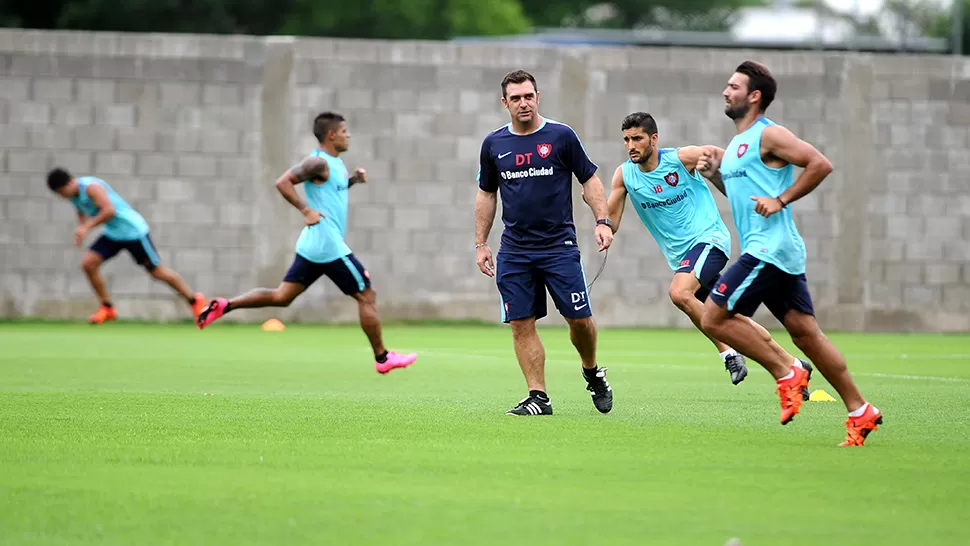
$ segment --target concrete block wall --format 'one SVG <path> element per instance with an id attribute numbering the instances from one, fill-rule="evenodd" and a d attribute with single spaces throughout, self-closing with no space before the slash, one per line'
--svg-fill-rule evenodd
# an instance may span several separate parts
<path id="1" fill-rule="evenodd" d="M 0 316 L 84 317 L 96 303 L 77 264 L 82 252 L 71 244 L 75 213 L 45 189 L 43 173 L 54 164 L 106 178 L 148 218 L 163 259 L 205 294 L 231 296 L 257 286 L 276 286 L 290 263 L 302 219 L 275 191 L 273 180 L 315 147 L 309 124 L 318 111 L 335 110 L 347 116 L 352 136 L 346 166 L 367 168 L 372 182 L 352 189 L 348 242 L 370 271 L 385 318 L 499 320 L 499 304 L 494 282 L 478 273 L 473 249 L 475 176 L 481 138 L 509 120 L 500 103 L 500 80 L 509 69 L 526 68 L 538 77 L 542 114 L 574 126 L 607 183 L 614 168 L 625 159 L 619 128 L 621 117 L 634 110 L 649 110 L 659 121 L 662 145 L 728 144 L 734 127 L 724 115 L 720 92 L 736 64 L 749 57 L 768 64 L 781 85 L 769 115 L 827 153 L 837 170 L 817 191 L 794 205 L 796 219 L 808 246 L 809 279 L 822 327 L 855 330 L 970 330 L 970 136 L 970 63 L 943 57 L 662 48 L 553 48 L 422 42 L 45 32 L 0 29 Z M 671 304 L 666 292 L 671 274 L 649 234 L 629 211 L 603 272 L 592 288 L 593 307 L 601 326 L 687 327 L 690 323 Z M 186 306 L 122 257 L 107 266 L 109 284 L 123 316 L 163 319 L 187 318 Z M 287 309 L 233 313 L 235 319 L 355 321 L 355 305 L 324 280 Z M 594 252 L 592 216 L 575 187 L 574 210 L 589 278 L 599 271 L 603 256 Z M 736 237 L 725 199 L 717 196 L 723 214 Z M 498 249 L 501 209 L 490 239 Z M 778 322 L 763 312 L 757 317 L 772 328 Z M 554 314 L 545 323 L 562 324 Z"/>

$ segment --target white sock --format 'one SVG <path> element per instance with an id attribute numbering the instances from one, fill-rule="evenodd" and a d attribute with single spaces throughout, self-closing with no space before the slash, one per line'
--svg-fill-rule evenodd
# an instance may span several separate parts
<path id="1" fill-rule="evenodd" d="M 787 375 L 777 380 L 778 381 L 782 381 L 790 379 L 794 377 L 794 369 L 792 369 Z"/>
<path id="2" fill-rule="evenodd" d="M 854 411 L 848 413 L 850 414 L 847 414 L 851 417 L 859 417 L 863 415 L 868 408 L 870 403 L 866 402 L 861 407 Z"/>
<path id="3" fill-rule="evenodd" d="M 720 357 L 725 361 L 730 356 L 739 354 L 733 349 L 727 349 L 729 350 L 720 353 Z"/>
<path id="4" fill-rule="evenodd" d="M 800 360 L 796 358 L 794 358 L 793 366 L 796 366 L 800 368 L 800 369 L 804 369 L 804 367 L 802 365 Z"/>

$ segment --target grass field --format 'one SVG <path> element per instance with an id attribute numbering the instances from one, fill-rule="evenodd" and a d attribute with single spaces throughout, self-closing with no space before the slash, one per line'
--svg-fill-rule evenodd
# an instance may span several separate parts
<path id="1" fill-rule="evenodd" d="M 863 448 L 839 448 L 846 413 L 840 402 L 810 402 L 788 427 L 778 424 L 779 405 L 769 375 L 752 362 L 746 382 L 732 387 L 714 349 L 696 332 L 608 330 L 601 332 L 601 366 L 607 366 L 616 397 L 613 413 L 603 416 L 593 409 L 565 330 L 542 330 L 554 416 L 517 418 L 503 414 L 526 394 L 507 328 L 480 326 L 394 326 L 384 331 L 390 347 L 422 353 L 416 365 L 380 377 L 357 327 L 295 326 L 278 333 L 261 332 L 257 326 L 218 324 L 201 333 L 189 325 L 0 323 L 0 544 L 174 544 L 550 544 L 633 544 L 720 545 L 737 536 L 746 545 L 968 544 L 970 529 L 965 513 L 970 496 L 970 336 L 833 335 L 867 397 L 884 411 L 885 422 Z M 834 392 L 817 373 L 812 387 Z"/>

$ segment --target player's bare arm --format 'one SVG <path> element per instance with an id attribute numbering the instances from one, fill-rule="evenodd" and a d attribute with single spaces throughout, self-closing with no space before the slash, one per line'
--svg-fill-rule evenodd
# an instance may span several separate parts
<path id="1" fill-rule="evenodd" d="M 727 195 L 718 170 L 716 169 L 710 170 L 708 165 L 715 164 L 719 165 L 721 159 L 723 155 L 724 150 L 714 145 L 707 145 L 697 146 L 693 145 L 679 148 L 678 153 L 678 157 L 688 172 L 692 172 L 696 171 L 709 180 L 712 184 L 722 195 Z M 714 158 L 712 162 L 709 158 Z"/>
<path id="2" fill-rule="evenodd" d="M 696 163 L 696 168 L 699 173 L 710 181 L 722 194 L 726 195 L 724 186 L 720 171 L 720 164 L 723 157 L 723 150 L 715 146 L 705 147 Z"/>
<path id="3" fill-rule="evenodd" d="M 329 177 L 329 168 L 326 161 L 322 157 L 310 156 L 294 166 L 278 178 L 275 184 L 279 192 L 289 203 L 303 214 L 307 225 L 313 225 L 319 222 L 321 216 L 319 212 L 312 209 L 300 196 L 296 190 L 295 186 L 306 181 L 318 184 L 326 182 Z"/>
<path id="4" fill-rule="evenodd" d="M 788 205 L 813 191 L 833 169 L 829 160 L 813 146 L 797 137 L 789 129 L 775 125 L 764 129 L 761 142 L 761 153 L 767 165 L 778 168 L 786 162 L 804 169 L 794 184 L 778 196 L 751 197 L 756 203 L 754 210 L 766 218 Z"/>
<path id="5" fill-rule="evenodd" d="M 479 189 L 476 197 L 475 212 L 475 244 L 477 257 L 476 261 L 482 273 L 490 277 L 494 275 L 494 264 L 492 255 L 487 243 L 488 237 L 493 224 L 497 209 L 497 193 L 489 192 Z"/>
<path id="6" fill-rule="evenodd" d="M 622 167 L 617 167 L 613 175 L 611 183 L 611 192 L 609 196 L 607 205 L 609 217 L 612 223 L 611 228 L 614 234 L 618 231 L 626 203 L 627 191 L 623 180 Z"/>
<path id="7" fill-rule="evenodd" d="M 105 189 L 95 184 L 89 184 L 85 190 L 86 194 L 99 209 L 98 215 L 88 218 L 79 213 L 79 224 L 75 231 L 75 245 L 80 246 L 82 241 L 90 230 L 114 217 L 116 212 L 114 207 Z"/>
<path id="8" fill-rule="evenodd" d="M 583 193 L 584 199 L 597 220 L 609 218 L 605 189 L 597 174 L 593 174 L 590 178 L 583 183 Z M 600 251 L 607 250 L 612 243 L 613 237 L 613 229 L 605 225 L 597 224 L 595 229 L 597 243 Z"/>

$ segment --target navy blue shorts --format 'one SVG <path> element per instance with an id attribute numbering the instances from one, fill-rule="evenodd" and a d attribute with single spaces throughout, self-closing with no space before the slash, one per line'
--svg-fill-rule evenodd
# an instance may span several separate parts
<path id="1" fill-rule="evenodd" d="M 351 296 L 360 293 L 371 286 L 369 275 L 366 269 L 352 253 L 334 261 L 323 263 L 312 262 L 297 254 L 284 278 L 284 282 L 294 283 L 309 287 L 325 274 L 344 294 Z"/>
<path id="2" fill-rule="evenodd" d="M 562 317 L 573 319 L 592 317 L 586 286 L 586 279 L 579 249 L 572 251 L 562 251 L 526 254 L 501 251 L 496 255 L 496 283 L 502 299 L 502 322 L 507 323 L 514 320 L 532 317 L 539 319 L 547 316 L 546 293 L 547 289 Z"/>
<path id="3" fill-rule="evenodd" d="M 814 316 L 814 311 L 805 274 L 793 275 L 785 272 L 773 265 L 762 261 L 748 254 L 743 254 L 738 261 L 733 264 L 722 274 L 716 289 L 711 294 L 712 299 L 719 307 L 725 307 L 730 311 L 751 317 L 763 302 L 771 313 L 783 324 L 785 315 L 792 309 Z"/>
<path id="4" fill-rule="evenodd" d="M 701 301 L 705 301 L 720 276 L 721 271 L 728 262 L 728 256 L 720 249 L 709 243 L 698 243 L 689 250 L 681 260 L 680 265 L 674 273 L 693 273 L 702 286 L 695 292 L 695 297 Z"/>
<path id="5" fill-rule="evenodd" d="M 150 271 L 154 270 L 160 263 L 160 258 L 149 235 L 147 234 L 141 238 L 132 240 L 115 240 L 102 235 L 91 245 L 90 250 L 100 255 L 103 261 L 108 261 L 122 250 L 126 250 L 131 256 L 135 262 Z"/>

